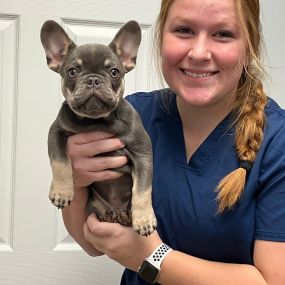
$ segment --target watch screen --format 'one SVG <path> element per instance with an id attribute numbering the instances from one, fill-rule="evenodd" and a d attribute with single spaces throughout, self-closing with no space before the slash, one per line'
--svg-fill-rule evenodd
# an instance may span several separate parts
<path id="1" fill-rule="evenodd" d="M 156 279 L 159 272 L 158 269 L 148 262 L 144 262 L 141 267 L 140 272 L 140 276 L 146 281 L 150 283 L 154 283 Z"/>

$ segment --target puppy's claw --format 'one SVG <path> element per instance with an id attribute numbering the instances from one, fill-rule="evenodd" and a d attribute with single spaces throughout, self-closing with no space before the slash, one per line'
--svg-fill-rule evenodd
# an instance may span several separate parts
<path id="1" fill-rule="evenodd" d="M 133 211 L 132 214 L 132 224 L 134 229 L 137 234 L 143 236 L 147 236 L 153 233 L 155 230 L 157 226 L 157 223 L 156 218 L 152 210 L 149 214 L 145 213 L 140 213 Z"/>
<path id="2" fill-rule="evenodd" d="M 55 187 L 55 186 L 53 185 L 57 183 L 53 183 L 50 190 L 49 197 L 51 201 L 58 209 L 62 209 L 67 206 L 71 204 L 70 203 L 72 200 L 74 195 L 73 184 L 69 186 L 63 185 Z"/>

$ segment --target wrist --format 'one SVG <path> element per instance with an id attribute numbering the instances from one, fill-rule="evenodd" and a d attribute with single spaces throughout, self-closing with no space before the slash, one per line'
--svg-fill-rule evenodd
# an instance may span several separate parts
<path id="1" fill-rule="evenodd" d="M 168 280 L 169 282 L 169 273 L 171 270 L 171 268 L 176 268 L 174 267 L 178 264 L 176 259 L 177 257 L 177 252 L 179 255 L 179 252 L 175 250 L 172 250 L 165 258 L 162 263 L 161 266 L 160 272 L 157 278 L 156 282 L 159 284 L 165 284 Z M 173 257 L 175 261 L 173 263 Z"/>
<path id="2" fill-rule="evenodd" d="M 172 250 L 169 246 L 163 243 L 160 243 L 153 251 L 143 262 L 138 271 L 139 276 L 144 280 L 150 283 L 151 284 L 155 284 L 156 280 L 157 281 L 160 274 L 162 264 L 164 260 L 167 256 Z"/>

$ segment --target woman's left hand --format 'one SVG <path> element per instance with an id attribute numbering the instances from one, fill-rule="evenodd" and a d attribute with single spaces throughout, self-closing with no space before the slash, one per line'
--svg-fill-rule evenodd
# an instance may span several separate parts
<path id="1" fill-rule="evenodd" d="M 162 242 L 157 232 L 156 231 L 148 237 L 140 236 L 130 227 L 123 226 L 117 223 L 99 222 L 95 214 L 91 214 L 88 218 L 84 226 L 84 234 L 87 241 L 91 243 L 94 247 L 122 265 L 123 266 L 137 272 L 144 259 L 149 256 L 158 245 Z"/>

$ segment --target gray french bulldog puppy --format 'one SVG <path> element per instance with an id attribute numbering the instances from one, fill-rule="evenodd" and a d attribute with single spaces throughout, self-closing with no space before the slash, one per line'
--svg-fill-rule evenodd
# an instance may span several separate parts
<path id="1" fill-rule="evenodd" d="M 125 173 L 121 178 L 102 182 L 95 182 L 88 186 L 89 190 L 89 198 L 87 208 L 88 213 L 95 212 L 100 221 L 118 222 L 124 225 L 132 226 L 139 235 L 149 235 L 156 229 L 156 220 L 152 206 L 152 146 L 148 135 L 143 127 L 140 117 L 133 107 L 123 98 L 124 88 L 124 75 L 134 68 L 141 39 L 141 30 L 137 22 L 131 21 L 125 24 L 117 33 L 111 43 L 107 46 L 99 44 L 88 44 L 77 46 L 68 36 L 62 27 L 54 21 L 49 20 L 43 24 L 41 31 L 41 39 L 46 55 L 48 67 L 62 76 L 62 91 L 65 99 L 56 119 L 50 128 L 48 138 L 48 149 L 53 177 L 50 190 L 49 197 L 53 204 L 59 208 L 63 208 L 69 205 L 74 195 L 74 187 L 71 163 L 66 151 L 67 138 L 71 135 L 78 133 L 96 131 L 105 131 L 113 134 L 126 144 L 125 148 L 107 155 L 126 155 L 129 160 L 129 164 L 116 170 Z"/>

